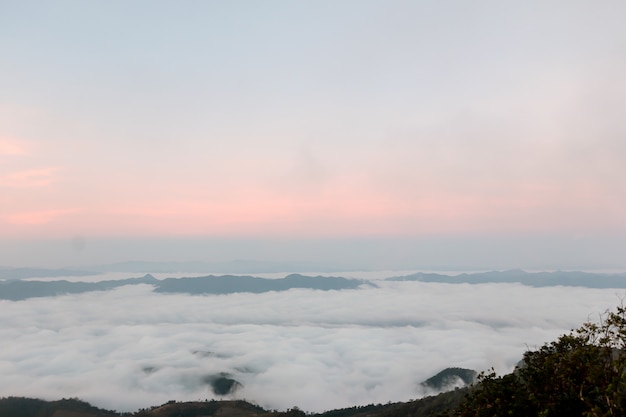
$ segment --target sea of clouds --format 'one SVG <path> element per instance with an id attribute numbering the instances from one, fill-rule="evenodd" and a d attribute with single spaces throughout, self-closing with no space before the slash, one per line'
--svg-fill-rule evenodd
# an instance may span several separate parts
<path id="1" fill-rule="evenodd" d="M 314 412 L 361 404 L 403 401 L 427 394 L 418 384 L 448 366 L 483 370 L 493 367 L 500 373 L 510 372 L 526 350 L 535 348 L 617 306 L 625 290 L 566 287 L 534 288 L 516 284 L 453 284 L 375 281 L 377 287 L 365 286 L 357 290 L 323 291 L 300 289 L 260 294 L 202 295 L 156 294 L 149 285 L 126 286 L 110 291 L 13 301 L 0 300 L 0 396 L 16 395 L 51 399 L 78 397 L 101 407 L 127 412 L 173 400 L 200 400 L 218 398 L 203 381 L 207 376 L 226 373 L 243 385 L 230 397 L 243 398 L 270 409 L 285 409 L 295 406 Z"/>

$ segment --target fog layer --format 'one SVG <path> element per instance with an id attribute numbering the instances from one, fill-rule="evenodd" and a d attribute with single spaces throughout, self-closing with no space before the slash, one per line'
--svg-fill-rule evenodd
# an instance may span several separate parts
<path id="1" fill-rule="evenodd" d="M 453 284 L 379 281 L 380 286 L 338 291 L 295 289 L 283 292 L 198 296 L 154 293 L 150 285 L 134 285 L 106 291 L 20 301 L 0 301 L 0 396 L 19 395 L 48 398 L 79 397 L 102 407 L 131 411 L 170 400 L 194 400 L 216 397 L 204 381 L 208 376 L 226 372 L 243 385 L 233 395 L 269 408 L 284 409 L 295 405 L 307 411 L 319 411 L 358 404 L 405 400 L 423 395 L 418 384 L 447 366 L 455 366 L 480 370 L 493 366 L 500 372 L 510 371 L 526 349 L 550 340 L 619 303 L 623 290 L 555 287 L 533 288 L 517 284 Z"/>

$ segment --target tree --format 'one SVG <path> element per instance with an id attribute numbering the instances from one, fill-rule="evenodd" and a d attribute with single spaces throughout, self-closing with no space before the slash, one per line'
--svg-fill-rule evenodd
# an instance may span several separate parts
<path id="1" fill-rule="evenodd" d="M 513 416 L 570 417 L 574 416 L 597 417 L 614 417 L 626 415 L 626 308 L 622 304 L 615 311 L 605 313 L 598 323 L 586 323 L 578 329 L 567 334 L 535 351 L 526 352 L 522 362 L 513 373 L 499 377 L 493 371 L 481 374 L 478 382 L 455 414 L 462 417 Z"/>

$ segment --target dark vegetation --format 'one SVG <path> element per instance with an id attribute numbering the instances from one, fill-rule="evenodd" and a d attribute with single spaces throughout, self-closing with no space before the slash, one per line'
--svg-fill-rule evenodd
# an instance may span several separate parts
<path id="1" fill-rule="evenodd" d="M 16 397 L 0 398 L 0 417 L 119 417 L 125 414 L 97 408 L 83 401 L 76 399 L 64 399 L 56 401 L 46 401 L 38 399 Z"/>
<path id="2" fill-rule="evenodd" d="M 407 402 L 360 406 L 329 411 L 314 415 L 320 417 L 488 417 L 504 416 L 523 417 L 529 416 L 550 417 L 611 417 L 626 416 L 626 307 L 620 306 L 613 312 L 607 312 L 598 323 L 585 323 L 581 327 L 538 349 L 526 352 L 523 359 L 513 373 L 498 377 L 492 370 L 481 374 L 473 385 L 438 395 Z M 125 414 L 99 409 L 79 400 L 74 399 L 49 402 L 35 399 L 11 397 L 0 399 L 0 417 L 111 417 L 115 416 L 152 417 L 198 417 L 203 416 L 236 417 L 303 417 L 308 415 L 296 407 L 285 412 L 268 411 L 244 401 L 213 401 L 182 403 L 171 401 L 161 406 Z M 443 381 L 448 377 L 473 376 L 469 370 L 451 368 L 435 376 L 433 384 Z M 222 375 L 224 387 L 231 388 L 228 375 Z"/>
<path id="3" fill-rule="evenodd" d="M 427 388 L 430 388 L 435 391 L 443 391 L 454 385 L 461 386 L 469 385 L 475 382 L 477 375 L 476 371 L 469 369 L 453 367 L 455 368 L 446 368 L 432 377 L 421 383 L 421 385 Z"/>
<path id="4" fill-rule="evenodd" d="M 577 416 L 595 417 L 626 416 L 626 307 L 620 305 L 615 312 L 609 312 L 603 316 L 599 324 L 587 323 L 577 330 L 562 336 L 556 341 L 547 344 L 537 350 L 527 352 L 519 366 L 513 373 L 499 377 L 492 371 L 481 375 L 477 384 L 455 415 L 463 417 L 504 416 L 540 416 L 544 417 Z"/>
<path id="5" fill-rule="evenodd" d="M 227 373 L 220 373 L 216 375 L 212 375 L 204 377 L 203 382 L 210 386 L 214 394 L 222 396 L 234 393 L 241 385 L 239 382 L 231 378 L 231 375 Z"/>
<path id="6" fill-rule="evenodd" d="M 245 401 L 216 401 L 194 402 L 180 403 L 171 401 L 163 405 L 140 411 L 134 414 L 133 417 L 195 417 L 219 415 L 221 417 L 247 417 L 258 416 L 269 413 L 260 407 Z"/>
<path id="7" fill-rule="evenodd" d="M 334 410 L 318 414 L 308 414 L 296 407 L 283 412 L 266 410 L 258 406 L 242 400 L 231 400 L 192 402 L 182 402 L 170 401 L 162 405 L 140 410 L 134 413 L 121 413 L 95 408 L 86 403 L 76 399 L 48 402 L 36 399 L 11 397 L 0 399 L 0 417 L 206 417 L 211 416 L 224 417 L 369 417 L 433 416 L 458 406 L 466 393 L 465 389 L 459 389 L 454 391 L 423 399 L 404 403 L 394 403 L 360 406 Z"/>

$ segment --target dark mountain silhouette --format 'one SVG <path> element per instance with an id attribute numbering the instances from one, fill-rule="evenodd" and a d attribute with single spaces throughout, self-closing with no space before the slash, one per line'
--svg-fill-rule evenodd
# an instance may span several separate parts
<path id="1" fill-rule="evenodd" d="M 301 288 L 323 290 L 355 289 L 364 284 L 368 284 L 367 281 L 337 277 L 313 277 L 296 274 L 292 274 L 280 279 L 267 279 L 249 276 L 212 276 L 193 278 L 170 278 L 160 281 L 154 290 L 157 292 L 199 294 L 225 294 L 241 292 L 260 293 L 271 291 L 283 291 L 295 288 Z"/>
<path id="2" fill-rule="evenodd" d="M 592 288 L 626 288 L 626 273 L 613 274 L 603 273 L 594 273 L 575 271 L 533 272 L 528 272 L 518 269 L 503 271 L 494 271 L 474 273 L 464 273 L 457 275 L 449 275 L 434 273 L 419 273 L 403 276 L 387 278 L 392 281 L 413 281 L 447 283 L 467 283 L 471 284 L 486 283 L 520 283 L 525 285 L 537 287 L 558 286 L 576 286 Z"/>
<path id="3" fill-rule="evenodd" d="M 457 386 L 457 387 L 470 385 L 475 382 L 477 375 L 478 375 L 476 371 L 469 369 L 451 367 L 453 368 L 446 368 L 420 384 L 422 386 L 437 391 L 448 390 Z"/>
<path id="4" fill-rule="evenodd" d="M 203 378 L 203 382 L 210 386 L 212 391 L 216 395 L 225 396 L 233 393 L 242 386 L 238 381 L 234 380 L 230 374 L 224 372 L 214 375 L 208 375 Z"/>
<path id="5" fill-rule="evenodd" d="M 46 297 L 67 294 L 75 294 L 84 292 L 109 290 L 126 285 L 145 284 L 154 285 L 155 292 L 168 293 L 209 294 L 227 294 L 240 292 L 261 293 L 271 291 L 283 291 L 295 288 L 300 288 L 322 290 L 331 290 L 354 289 L 362 285 L 372 285 L 367 281 L 337 277 L 325 277 L 319 276 L 313 277 L 293 274 L 281 279 L 270 279 L 248 276 L 213 276 L 186 278 L 169 278 L 160 281 L 149 274 L 142 277 L 94 282 L 72 282 L 64 280 L 54 281 L 28 281 L 22 280 L 0 281 L 0 299 L 17 301 L 35 297 Z"/>
<path id="6" fill-rule="evenodd" d="M 124 415 L 113 411 L 100 409 L 78 399 L 64 399 L 56 401 L 46 401 L 39 399 L 16 397 L 0 398 L 0 417 L 104 417 L 118 417 Z"/>
<path id="7" fill-rule="evenodd" d="M 38 399 L 15 397 L 4 398 L 0 399 L 0 417 L 213 417 L 303 417 L 307 416 L 316 417 L 398 417 L 402 416 L 423 417 L 430 417 L 454 408 L 460 404 L 465 395 L 466 391 L 460 389 L 434 396 L 407 402 L 380 404 L 375 404 L 332 410 L 317 414 L 304 412 L 296 407 L 283 412 L 266 410 L 261 407 L 242 400 L 216 400 L 192 402 L 177 402 L 173 400 L 159 406 L 155 406 L 133 412 L 124 413 L 96 408 L 87 403 L 77 399 L 66 399 L 58 401 L 45 401 Z"/>
<path id="8" fill-rule="evenodd" d="M 355 289 L 363 285 L 375 286 L 372 281 L 339 277 L 309 276 L 298 274 L 288 275 L 281 279 L 269 279 L 251 276 L 229 275 L 157 279 L 147 273 L 144 277 L 94 282 L 72 282 L 64 280 L 52 281 L 28 281 L 19 279 L 0 281 L 0 299 L 17 301 L 35 297 L 44 297 L 107 290 L 126 285 L 143 284 L 154 285 L 154 292 L 167 293 L 206 294 L 226 294 L 242 292 L 257 293 L 272 291 L 283 291 L 296 288 L 323 290 L 332 290 Z M 578 271 L 528 272 L 518 269 L 512 270 L 453 275 L 420 272 L 412 275 L 386 278 L 390 281 L 415 281 L 459 284 L 464 283 L 474 284 L 487 283 L 519 283 L 535 287 L 558 286 L 578 286 L 592 288 L 626 288 L 626 273 L 616 274 L 582 272 Z"/>
<path id="9" fill-rule="evenodd" d="M 72 282 L 64 280 L 54 281 L 28 281 L 22 280 L 0 281 L 0 299 L 17 301 L 35 297 L 45 297 L 61 295 L 82 293 L 92 291 L 97 291 L 108 290 L 125 285 L 144 284 L 156 285 L 159 281 L 151 275 L 147 273 L 144 277 L 119 280 L 111 280 L 95 282 Z"/>

